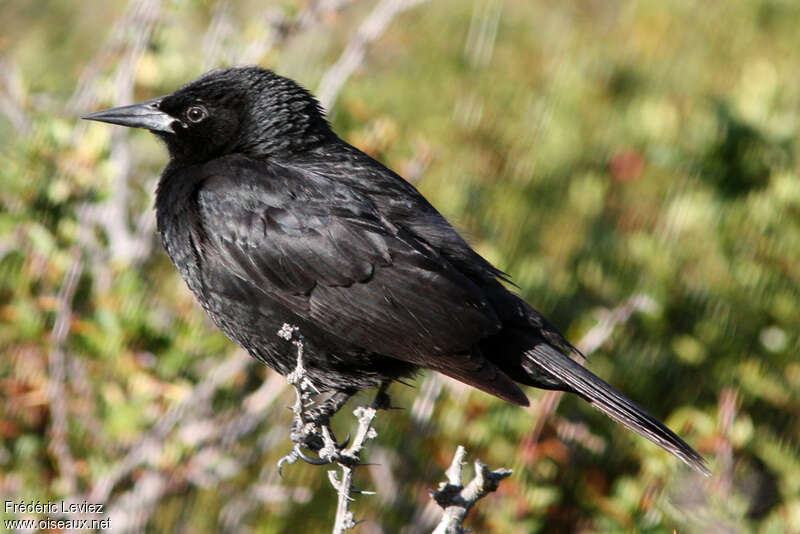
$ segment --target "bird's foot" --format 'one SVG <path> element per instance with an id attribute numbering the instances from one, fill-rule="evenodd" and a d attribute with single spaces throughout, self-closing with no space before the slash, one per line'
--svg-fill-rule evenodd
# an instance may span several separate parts
<path id="1" fill-rule="evenodd" d="M 363 465 L 360 461 L 360 454 L 366 442 L 378 436 L 375 430 L 371 425 L 377 411 L 376 407 L 357 407 L 354 412 L 359 422 L 357 433 L 351 441 L 350 435 L 342 442 L 338 442 L 329 423 L 331 413 L 325 409 L 318 409 L 296 415 L 290 436 L 294 444 L 292 450 L 278 462 L 278 471 L 280 475 L 284 464 L 292 464 L 300 460 L 312 465 L 325 465 L 335 463 L 345 467 L 352 467 Z M 309 455 L 305 451 L 311 451 L 314 455 Z"/>
<path id="2" fill-rule="evenodd" d="M 291 451 L 278 462 L 279 473 L 284 464 L 292 464 L 300 460 L 313 465 L 322 465 L 330 463 L 352 463 L 348 455 L 343 453 L 347 448 L 350 442 L 349 435 L 343 442 L 338 442 L 330 424 L 330 419 L 346 402 L 353 395 L 349 392 L 336 392 L 314 409 L 309 408 L 309 399 L 300 395 L 294 409 L 295 414 L 290 434 L 290 439 L 294 445 Z M 317 457 L 306 455 L 305 450 L 315 453 Z"/>
<path id="3" fill-rule="evenodd" d="M 316 452 L 326 445 L 325 435 L 329 437 L 336 444 L 336 439 L 330 424 L 330 418 L 338 412 L 353 394 L 349 392 L 338 391 L 334 393 L 320 405 L 312 409 L 307 409 L 299 414 L 294 420 L 293 431 L 308 448 Z M 291 441 L 298 443 L 293 436 Z M 346 447 L 346 440 L 344 445 L 336 445 L 342 447 Z"/>
<path id="4" fill-rule="evenodd" d="M 312 465 L 324 465 L 332 463 L 338 463 L 348 465 L 354 465 L 358 463 L 358 459 L 347 452 L 347 448 L 350 443 L 350 435 L 342 442 L 338 442 L 325 416 L 324 423 L 316 419 L 300 425 L 294 424 L 290 436 L 294 445 L 291 452 L 278 461 L 279 474 L 284 464 L 292 464 L 300 460 Z M 316 457 L 307 455 L 303 450 L 308 450 L 316 454 Z"/>
<path id="5" fill-rule="evenodd" d="M 342 453 L 346 450 L 350 441 L 349 436 L 343 443 L 338 443 L 330 424 L 331 417 L 341 409 L 354 392 L 350 391 L 336 391 L 318 406 L 313 408 L 313 397 L 318 394 L 319 390 L 310 379 L 303 362 L 304 342 L 298 328 L 285 323 L 278 334 L 281 338 L 294 343 L 297 353 L 297 363 L 295 369 L 286 375 L 287 381 L 295 388 L 297 399 L 292 410 L 294 414 L 290 435 L 293 446 L 292 450 L 278 462 L 279 473 L 284 463 L 292 464 L 300 460 L 315 465 L 321 465 L 334 462 L 347 462 L 347 454 Z M 318 458 L 306 455 L 304 449 L 317 454 Z"/>

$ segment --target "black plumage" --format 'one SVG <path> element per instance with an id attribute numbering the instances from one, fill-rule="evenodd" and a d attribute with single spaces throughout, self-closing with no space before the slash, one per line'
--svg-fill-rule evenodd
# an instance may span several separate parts
<path id="1" fill-rule="evenodd" d="M 290 345 L 275 334 L 285 322 L 299 327 L 305 341 L 305 362 L 311 382 L 320 390 L 347 394 L 413 375 L 420 367 L 435 370 L 513 403 L 529 404 L 518 384 L 575 393 L 621 423 L 648 438 L 703 473 L 707 472 L 702 457 L 661 423 L 568 356 L 576 350 L 543 316 L 502 284 L 507 277 L 475 252 L 413 186 L 389 169 L 334 135 L 313 96 L 291 80 L 257 66 L 213 71 L 168 96 L 139 104 L 95 113 L 84 118 L 149 129 L 165 141 L 171 157 L 159 183 L 156 198 L 158 229 L 165 249 L 194 294 L 216 324 L 247 352 L 284 375 L 293 370 L 296 360 Z"/>

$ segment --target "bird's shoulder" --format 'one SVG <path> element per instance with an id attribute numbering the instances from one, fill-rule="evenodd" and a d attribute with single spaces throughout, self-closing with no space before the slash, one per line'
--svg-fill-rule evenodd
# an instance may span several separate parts
<path id="1" fill-rule="evenodd" d="M 312 173 L 324 175 L 351 188 L 370 200 L 383 217 L 394 225 L 403 228 L 418 240 L 433 248 L 454 267 L 477 283 L 493 285 L 498 279 L 511 283 L 510 278 L 475 251 L 442 214 L 410 183 L 401 176 L 375 159 L 343 141 L 307 153 L 293 164 Z"/>
<path id="2" fill-rule="evenodd" d="M 319 211 L 358 215 L 374 215 L 375 210 L 368 198 L 355 189 L 337 181 L 335 177 L 306 168 L 267 159 L 253 158 L 237 154 L 214 159 L 202 166 L 202 178 L 197 195 L 198 202 L 225 203 L 236 203 L 240 209 L 249 210 L 271 207 L 306 211 L 310 212 Z"/>
<path id="3" fill-rule="evenodd" d="M 376 265 L 391 263 L 390 251 L 396 230 L 385 222 L 369 199 L 343 184 L 338 184 L 329 177 L 267 160 L 259 160 L 237 155 L 218 159 L 204 167 L 205 178 L 196 193 L 196 206 L 205 235 L 204 242 L 230 264 L 247 271 L 245 275 L 261 286 L 296 292 L 307 292 L 320 283 L 331 285 L 347 285 L 367 279 Z"/>

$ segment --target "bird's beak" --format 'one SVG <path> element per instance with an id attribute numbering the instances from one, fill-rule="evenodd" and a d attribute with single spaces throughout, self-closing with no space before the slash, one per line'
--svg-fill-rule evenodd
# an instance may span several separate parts
<path id="1" fill-rule="evenodd" d="M 98 111 L 81 117 L 83 119 L 104 122 L 128 127 L 143 128 L 155 132 L 163 132 L 174 133 L 173 124 L 177 119 L 160 110 L 159 105 L 162 99 L 156 98 L 135 104 Z"/>

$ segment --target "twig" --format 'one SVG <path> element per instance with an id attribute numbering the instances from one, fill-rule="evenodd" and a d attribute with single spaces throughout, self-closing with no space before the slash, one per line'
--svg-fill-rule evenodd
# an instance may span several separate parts
<path id="1" fill-rule="evenodd" d="M 352 37 L 337 61 L 324 74 L 317 89 L 316 93 L 320 103 L 324 109 L 329 111 L 334 104 L 341 89 L 350 77 L 363 62 L 369 45 L 378 39 L 386 30 L 394 17 L 398 14 L 428 0 L 381 0 L 367 17 Z"/>
<path id="2" fill-rule="evenodd" d="M 67 402 L 64 385 L 66 373 L 66 358 L 65 345 L 69 333 L 72 314 L 72 303 L 83 268 L 82 254 L 79 247 L 74 246 L 71 253 L 72 261 L 66 273 L 57 298 L 57 314 L 51 334 L 52 346 L 49 356 L 49 371 L 48 394 L 49 408 L 52 415 L 52 421 L 49 432 L 50 436 L 50 448 L 58 460 L 59 469 L 66 485 L 65 489 L 68 494 L 74 492 L 76 487 L 76 472 L 75 461 L 68 444 Z"/>
<path id="3" fill-rule="evenodd" d="M 166 490 L 168 485 L 168 480 L 164 473 L 154 470 L 146 470 L 138 479 L 133 489 L 120 496 L 108 508 L 109 524 L 113 526 L 113 531 L 117 533 L 136 532 L 144 532 L 149 520 Z"/>
<path id="4" fill-rule="evenodd" d="M 124 14 L 116 21 L 100 51 L 83 70 L 78 84 L 65 108 L 65 112 L 72 116 L 91 109 L 101 97 L 99 87 L 104 87 L 98 81 L 107 63 L 120 56 L 114 79 L 112 101 L 119 105 L 132 102 L 136 67 L 141 56 L 146 50 L 155 27 L 160 20 L 162 0 L 131 0 L 126 7 Z M 129 184 L 132 162 L 125 132 L 121 129 L 115 129 L 112 133 L 111 147 L 112 175 L 112 195 L 103 202 L 90 202 L 83 205 L 81 209 L 85 216 L 81 224 L 102 226 L 108 238 L 111 256 L 124 262 L 139 263 L 151 254 L 155 221 L 152 210 L 146 210 L 135 219 L 135 231 L 130 230 Z M 106 251 L 98 252 L 100 246 L 92 246 L 91 239 L 87 239 L 86 250 L 90 257 L 89 263 L 95 264 L 95 283 L 111 278 L 105 262 L 92 261 L 91 257 L 106 256 Z M 72 131 L 72 138 L 75 142 L 86 131 L 87 121 L 77 121 Z M 64 173 L 70 173 L 71 164 L 62 169 Z"/>
<path id="5" fill-rule="evenodd" d="M 232 35 L 236 33 L 237 29 L 234 24 L 231 17 L 231 3 L 226 1 L 220 1 L 216 5 L 213 11 L 212 19 L 208 25 L 202 40 L 202 47 L 203 69 L 206 70 L 216 67 L 225 62 L 227 54 L 225 47 L 225 41 Z"/>
<path id="6" fill-rule="evenodd" d="M 503 468 L 490 471 L 487 466 L 478 460 L 474 462 L 475 475 L 470 483 L 464 487 L 462 480 L 462 468 L 467 451 L 459 445 L 450 466 L 445 473 L 448 481 L 440 483 L 438 490 L 430 491 L 431 497 L 443 511 L 443 517 L 432 534 L 463 534 L 467 532 L 462 527 L 464 521 L 471 508 L 482 498 L 488 494 L 497 490 L 501 481 L 511 475 L 513 471 Z"/>
<path id="7" fill-rule="evenodd" d="M 337 510 L 332 534 L 341 534 L 358 524 L 349 508 L 352 494 L 367 494 L 372 492 L 357 491 L 353 485 L 354 469 L 360 465 L 360 455 L 368 441 L 377 437 L 377 433 L 372 426 L 381 396 L 385 394 L 385 386 L 381 388 L 372 407 L 359 406 L 353 412 L 358 421 L 358 428 L 350 446 L 337 444 L 328 422 L 328 417 L 334 413 L 323 412 L 323 416 L 311 414 L 308 409 L 312 404 L 312 398 L 318 391 L 306 374 L 303 359 L 304 343 L 298 327 L 285 324 L 278 333 L 279 337 L 291 341 L 297 348 L 297 363 L 294 371 L 286 376 L 287 382 L 296 388 L 297 398 L 294 408 L 295 418 L 291 435 L 294 446 L 291 452 L 279 461 L 278 466 L 279 472 L 284 464 L 292 464 L 299 460 L 315 465 L 327 465 L 335 462 L 341 470 L 341 476 L 334 470 L 328 471 L 328 479 L 338 495 Z M 306 455 L 301 448 L 321 443 L 321 447 L 315 446 L 319 458 L 313 458 Z"/>
<path id="8" fill-rule="evenodd" d="M 162 0 L 131 0 L 126 7 L 124 13 L 114 24 L 104 44 L 98 53 L 83 70 L 75 90 L 66 106 L 66 112 L 72 116 L 91 108 L 98 99 L 98 88 L 103 85 L 96 82 L 101 74 L 105 65 L 121 50 L 128 46 L 132 35 L 137 39 L 149 37 L 152 27 L 159 19 Z M 79 121 L 77 128 L 81 131 L 86 125 Z"/>
<path id="9" fill-rule="evenodd" d="M 319 24 L 325 19 L 325 15 L 339 11 L 353 0 L 309 0 L 295 16 L 288 16 L 285 9 L 274 6 L 267 6 L 262 16 L 269 28 L 267 38 L 250 40 L 243 44 L 230 43 L 240 32 L 231 15 L 230 2 L 220 1 L 214 9 L 214 14 L 203 39 L 203 64 L 206 69 L 227 64 L 247 64 L 258 63 L 273 49 L 283 44 L 297 34 L 305 32 Z"/>
<path id="10" fill-rule="evenodd" d="M 231 478 L 259 459 L 263 450 L 271 450 L 283 439 L 283 432 L 279 427 L 267 432 L 259 446 L 228 456 L 225 452 L 245 436 L 257 431 L 258 423 L 264 421 L 269 408 L 285 388 L 285 380 L 279 374 L 274 374 L 241 402 L 245 412 L 233 417 L 230 412 L 213 412 L 205 400 L 191 407 L 191 412 L 182 416 L 171 434 L 186 444 L 196 448 L 191 457 L 186 460 L 180 470 L 171 472 L 168 483 L 153 484 L 154 479 L 148 476 L 138 477 L 131 489 L 116 495 L 108 502 L 109 516 L 116 532 L 140 532 L 145 519 L 153 513 L 157 504 L 168 494 L 185 489 L 185 482 L 202 486 L 216 486 L 223 480 Z M 239 507 L 253 500 L 255 506 L 264 500 L 264 494 L 250 490 L 244 492 L 244 499 L 240 499 Z M 282 492 L 284 497 L 299 500 L 303 492 L 303 488 Z M 161 444 L 148 448 L 153 454 L 159 454 L 167 445 L 167 435 Z M 222 517 L 221 521 L 226 524 L 231 521 L 231 517 Z M 130 506 L 131 501 L 139 503 L 137 507 Z M 224 532 L 232 532 L 232 528 L 223 528 Z M 202 412 L 204 416 L 196 417 L 197 412 Z M 255 361 L 250 358 L 245 358 L 245 362 Z"/>
<path id="11" fill-rule="evenodd" d="M 271 31 L 267 39 L 254 41 L 247 44 L 241 52 L 235 62 L 246 64 L 256 63 L 274 48 L 283 44 L 296 35 L 307 32 L 324 20 L 326 15 L 334 13 L 342 9 L 353 0 L 310 0 L 294 18 L 288 18 L 285 14 L 274 9 L 268 10 L 266 15 Z"/>
<path id="12" fill-rule="evenodd" d="M 228 447 L 236 443 L 244 436 L 252 432 L 264 419 L 264 415 L 269 406 L 273 404 L 286 388 L 286 382 L 282 376 L 277 373 L 272 373 L 257 390 L 247 396 L 241 404 L 242 408 L 233 419 L 226 415 L 219 417 L 223 422 L 219 429 L 219 438 L 221 446 Z"/>
<path id="13" fill-rule="evenodd" d="M 474 69 L 479 69 L 487 66 L 491 59 L 494 50 L 503 4 L 494 0 L 490 0 L 484 3 L 474 2 L 473 11 L 464 48 L 464 54 Z"/>
<path id="14" fill-rule="evenodd" d="M 635 312 L 642 311 L 651 311 L 655 306 L 655 302 L 650 296 L 642 294 L 636 294 L 620 305 L 609 312 L 605 313 L 600 322 L 587 332 L 579 341 L 577 346 L 582 353 L 586 355 L 590 354 L 596 351 L 608 340 L 615 329 L 622 324 L 626 323 Z"/>
<path id="15" fill-rule="evenodd" d="M 719 437 L 717 441 L 717 459 L 718 467 L 715 472 L 716 486 L 719 495 L 727 495 L 733 482 L 733 448 L 731 435 L 736 415 L 738 402 L 736 389 L 728 387 L 723 389 L 720 394 L 718 404 L 718 427 Z"/>
<path id="16" fill-rule="evenodd" d="M 196 385 L 189 394 L 179 403 L 167 411 L 149 433 L 138 441 L 130 450 L 123 459 L 118 462 L 101 478 L 95 482 L 86 500 L 90 502 L 104 503 L 115 486 L 138 466 L 161 451 L 166 437 L 178 421 L 182 419 L 188 410 L 194 410 L 208 402 L 219 385 L 242 370 L 253 360 L 238 350 L 234 355 L 209 371 L 203 381 Z"/>
<path id="17" fill-rule="evenodd" d="M 412 158 L 404 163 L 402 170 L 402 175 L 409 183 L 416 184 L 420 182 L 424 174 L 434 159 L 434 154 L 432 150 L 422 142 L 416 142 L 415 151 Z"/>
<path id="18" fill-rule="evenodd" d="M 335 470 L 328 471 L 329 480 L 336 491 L 338 496 L 336 516 L 333 530 L 333 534 L 340 534 L 355 527 L 358 523 L 354 519 L 353 513 L 349 509 L 349 504 L 352 500 L 351 493 L 369 493 L 355 490 L 353 483 L 354 468 L 358 465 L 358 458 L 366 440 L 375 438 L 378 434 L 371 425 L 376 413 L 375 407 L 359 407 L 353 412 L 359 421 L 358 430 L 352 446 L 341 453 L 349 461 L 345 462 L 339 461 L 337 462 L 341 470 L 341 477 L 337 478 L 337 474 Z"/>
<path id="19" fill-rule="evenodd" d="M 137 262 L 149 256 L 152 243 L 152 225 L 145 225 L 144 234 L 137 234 L 131 231 L 129 224 L 130 189 L 129 184 L 132 168 L 131 151 L 127 129 L 115 128 L 112 132 L 110 158 L 112 165 L 112 194 L 108 201 L 97 207 L 97 213 L 108 235 L 112 258 L 127 262 Z M 142 5 L 143 14 L 132 19 L 132 25 L 128 30 L 132 36 L 118 65 L 114 82 L 114 93 L 113 102 L 116 106 L 133 102 L 133 93 L 137 63 L 147 47 L 160 9 L 158 2 L 152 2 L 149 6 Z M 150 209 L 144 215 L 154 218 Z"/>
<path id="20" fill-rule="evenodd" d="M 6 59 L 0 59 L 0 112 L 4 114 L 12 124 L 15 130 L 15 135 L 18 137 L 26 135 L 30 133 L 32 129 L 31 124 L 31 119 L 25 110 L 25 102 L 26 98 L 24 85 L 22 79 L 19 68 L 13 61 Z"/>
<path id="21" fill-rule="evenodd" d="M 441 393 L 444 383 L 442 376 L 437 373 L 426 373 L 415 399 L 411 409 L 411 417 L 415 427 L 419 430 L 424 430 L 429 424 L 434 411 L 436 402 Z"/>

